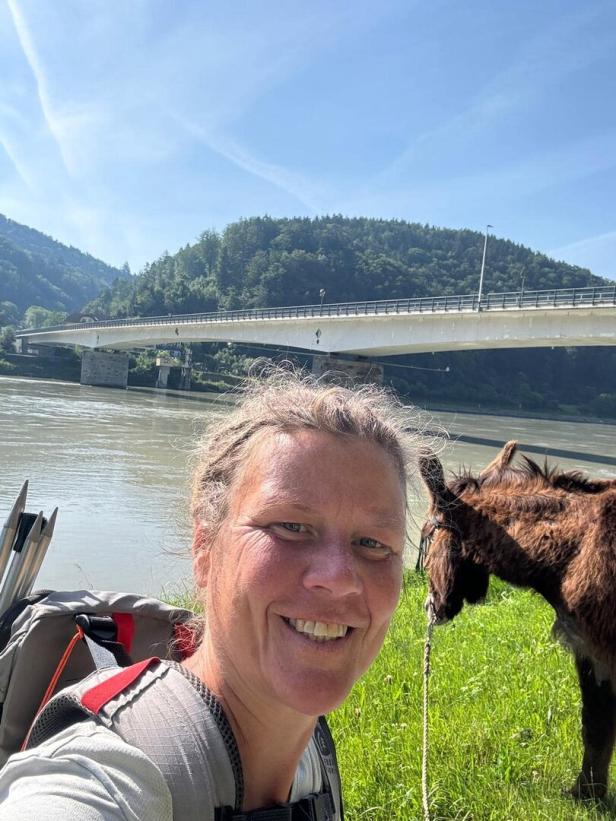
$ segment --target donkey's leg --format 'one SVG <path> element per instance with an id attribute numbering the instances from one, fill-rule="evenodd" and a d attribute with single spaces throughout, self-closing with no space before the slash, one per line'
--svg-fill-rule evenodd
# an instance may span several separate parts
<path id="1" fill-rule="evenodd" d="M 582 697 L 582 732 L 584 747 L 582 769 L 571 792 L 577 798 L 603 798 L 607 792 L 608 770 L 616 735 L 616 699 L 609 679 L 602 681 L 597 680 L 592 660 L 576 655 L 575 660 Z"/>

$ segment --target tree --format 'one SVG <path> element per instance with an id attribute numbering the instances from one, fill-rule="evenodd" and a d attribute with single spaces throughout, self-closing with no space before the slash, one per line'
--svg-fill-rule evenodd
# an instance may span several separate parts
<path id="1" fill-rule="evenodd" d="M 15 344 L 16 338 L 14 330 L 12 327 L 6 327 L 0 334 L 0 351 L 7 353 L 15 353 Z"/>
<path id="2" fill-rule="evenodd" d="M 20 312 L 16 304 L 10 301 L 0 302 L 0 327 L 7 325 L 17 325 L 20 319 Z"/>
<path id="3" fill-rule="evenodd" d="M 24 315 L 24 323 L 27 328 L 43 328 L 61 324 L 66 318 L 68 314 L 65 312 L 49 310 L 41 306 L 33 305 L 28 308 Z"/>

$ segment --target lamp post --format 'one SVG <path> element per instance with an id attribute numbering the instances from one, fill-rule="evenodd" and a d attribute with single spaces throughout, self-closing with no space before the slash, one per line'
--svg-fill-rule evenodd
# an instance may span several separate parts
<path id="1" fill-rule="evenodd" d="M 322 311 L 323 303 L 326 293 L 326 289 L 322 288 L 321 288 L 319 292 L 320 300 L 320 308 Z"/>
<path id="2" fill-rule="evenodd" d="M 488 233 L 489 229 L 495 227 L 489 224 L 486 227 L 484 242 L 481 268 L 479 285 L 478 296 L 478 310 L 480 310 L 480 306 L 482 295 L 485 267 L 487 248 L 488 237 Z"/>

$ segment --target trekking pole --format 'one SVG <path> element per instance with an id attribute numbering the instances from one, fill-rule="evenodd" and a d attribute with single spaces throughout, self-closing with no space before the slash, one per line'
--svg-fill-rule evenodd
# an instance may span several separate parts
<path id="1" fill-rule="evenodd" d="M 15 542 L 13 546 L 12 557 L 0 595 L 0 615 L 5 612 L 15 599 L 15 594 L 22 585 L 29 572 L 36 555 L 37 548 L 41 539 L 41 534 L 45 523 L 42 511 L 37 515 L 26 513 L 22 513 Z"/>
<path id="2" fill-rule="evenodd" d="M 57 506 L 52 513 L 48 521 L 44 519 L 44 525 L 41 532 L 41 537 L 37 547 L 32 555 L 32 560 L 26 568 L 23 575 L 23 582 L 15 591 L 14 599 L 22 598 L 29 595 L 42 565 L 54 531 L 58 510 Z"/>
<path id="3" fill-rule="evenodd" d="M 26 480 L 3 527 L 0 537 L 0 583 L 4 575 L 11 553 L 19 525 L 20 518 L 25 508 L 28 486 L 28 481 Z"/>

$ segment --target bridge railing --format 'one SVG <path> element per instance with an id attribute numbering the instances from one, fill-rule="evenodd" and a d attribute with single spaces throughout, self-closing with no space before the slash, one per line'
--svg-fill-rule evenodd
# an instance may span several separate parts
<path id="1" fill-rule="evenodd" d="M 477 294 L 343 303 L 336 303 L 257 309 L 248 309 L 188 314 L 130 318 L 67 324 L 38 329 L 19 331 L 16 336 L 26 336 L 53 331 L 151 325 L 176 325 L 192 323 L 237 321 L 261 319 L 284 319 L 397 314 L 411 314 L 455 312 L 491 311 L 537 308 L 616 306 L 616 283 L 613 285 L 585 288 L 487 293 L 479 302 Z"/>

